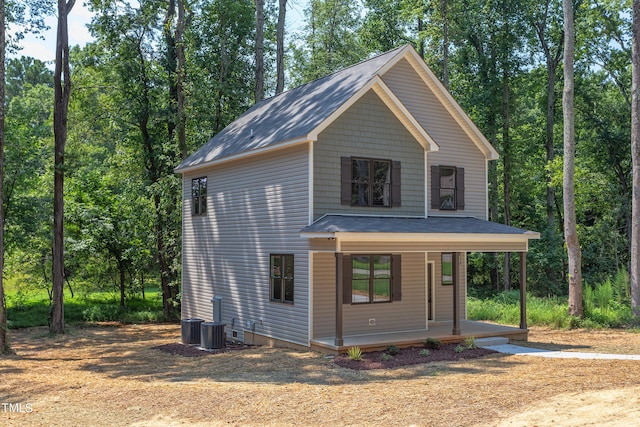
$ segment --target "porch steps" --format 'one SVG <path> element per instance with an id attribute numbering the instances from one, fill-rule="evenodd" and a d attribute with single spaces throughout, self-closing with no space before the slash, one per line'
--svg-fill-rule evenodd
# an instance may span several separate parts
<path id="1" fill-rule="evenodd" d="M 476 339 L 476 345 L 481 348 L 507 344 L 509 343 L 509 339 L 504 337 L 488 337 L 486 338 L 482 338 Z"/>

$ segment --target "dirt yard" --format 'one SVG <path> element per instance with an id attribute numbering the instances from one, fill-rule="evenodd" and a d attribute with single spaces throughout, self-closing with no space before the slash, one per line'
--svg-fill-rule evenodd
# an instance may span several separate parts
<path id="1" fill-rule="evenodd" d="M 10 333 L 17 356 L 0 358 L 0 426 L 169 426 L 359 425 L 492 426 L 635 426 L 640 418 L 640 361 L 550 359 L 494 354 L 481 359 L 425 364 L 386 370 L 356 371 L 339 367 L 326 355 L 282 349 L 256 348 L 200 357 L 172 355 L 154 348 L 180 340 L 180 325 L 137 326 L 73 328 L 64 337 L 47 338 L 45 329 L 19 330 Z M 569 351 L 640 353 L 640 334 L 618 331 L 556 331 L 533 329 L 530 338 L 534 346 Z"/>

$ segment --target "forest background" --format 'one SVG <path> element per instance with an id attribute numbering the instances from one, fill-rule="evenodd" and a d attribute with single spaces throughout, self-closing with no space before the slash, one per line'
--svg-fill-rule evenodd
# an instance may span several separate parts
<path id="1" fill-rule="evenodd" d="M 122 306 L 149 286 L 164 289 L 164 317 L 179 314 L 181 180 L 173 171 L 179 162 L 259 100 L 320 77 L 406 43 L 411 43 L 499 152 L 500 160 L 489 165 L 489 219 L 542 233 L 540 240 L 531 243 L 528 259 L 528 289 L 535 297 L 566 298 L 568 278 L 563 233 L 562 160 L 563 31 L 561 0 L 309 0 L 298 30 L 288 33 L 285 25 L 287 0 L 147 0 L 136 2 L 93 0 L 86 4 L 94 16 L 89 27 L 93 42 L 71 48 L 71 91 L 65 164 L 65 273 L 68 289 L 85 296 L 97 291 L 112 291 Z M 609 282 L 619 305 L 630 306 L 627 273 L 630 263 L 631 203 L 631 2 L 621 0 L 575 1 L 576 53 L 575 63 L 576 211 L 585 289 L 598 290 Z M 53 74 L 46 62 L 15 54 L 7 62 L 4 207 L 5 211 L 5 279 L 14 305 L 31 292 L 51 291 L 52 192 L 54 171 L 53 102 Z M 516 262 L 504 254 L 471 254 L 468 267 L 470 294 L 482 299 L 519 287 Z M 37 1 L 10 4 L 8 20 L 48 13 L 53 5 Z M 20 37 L 9 40 L 12 49 L 20 49 Z M 34 19 L 35 30 L 42 30 L 42 23 Z"/>

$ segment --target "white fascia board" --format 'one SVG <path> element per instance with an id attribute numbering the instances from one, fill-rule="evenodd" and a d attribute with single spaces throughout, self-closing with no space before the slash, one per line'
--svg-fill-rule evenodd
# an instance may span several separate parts
<path id="1" fill-rule="evenodd" d="M 300 232 L 300 238 L 313 239 L 321 238 L 326 239 L 335 239 L 335 233 L 333 232 Z"/>
<path id="2" fill-rule="evenodd" d="M 413 48 L 405 50 L 405 56 L 409 62 L 428 87 L 432 90 L 435 95 L 464 131 L 489 160 L 495 160 L 499 158 L 499 153 L 486 138 L 438 79 L 429 68 L 424 61 Z"/>
<path id="3" fill-rule="evenodd" d="M 528 232 L 521 234 L 495 234 L 473 233 L 367 233 L 345 232 L 332 233 L 336 239 L 340 241 L 361 242 L 374 241 L 378 242 L 391 241 L 396 242 L 400 241 L 407 242 L 440 242 L 444 241 L 451 242 L 526 242 L 531 239 L 539 239 L 540 233 Z"/>
<path id="4" fill-rule="evenodd" d="M 298 138 L 285 141 L 275 144 L 268 145 L 264 147 L 217 159 L 182 168 L 175 168 L 173 173 L 179 173 L 184 174 L 208 167 L 224 163 L 235 160 L 261 155 L 265 153 L 300 144 L 309 142 L 308 138 Z"/>
<path id="5" fill-rule="evenodd" d="M 372 89 L 385 105 L 390 109 L 403 125 L 422 146 L 428 151 L 438 151 L 439 147 L 433 139 L 399 100 L 391 90 L 377 74 L 370 80 L 348 100 L 330 115 L 311 132 L 307 136 L 308 140 L 316 141 L 320 133 L 324 130 L 363 96 Z"/>
<path id="6" fill-rule="evenodd" d="M 314 238 L 335 239 L 342 242 L 366 242 L 370 241 L 375 242 L 440 242 L 444 241 L 451 242 L 527 242 L 528 240 L 540 238 L 540 233 L 529 231 L 521 234 L 497 234 L 475 233 L 374 233 L 352 232 L 301 232 L 299 237 L 311 239 Z"/>

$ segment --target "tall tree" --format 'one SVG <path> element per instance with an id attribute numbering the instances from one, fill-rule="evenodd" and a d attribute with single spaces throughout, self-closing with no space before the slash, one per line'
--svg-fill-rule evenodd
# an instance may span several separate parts
<path id="1" fill-rule="evenodd" d="M 285 53 L 284 49 L 285 23 L 286 19 L 286 8 L 287 0 L 279 0 L 279 4 L 276 39 L 277 48 L 276 59 L 277 76 L 276 81 L 276 88 L 275 93 L 278 94 L 284 90 L 284 73 L 285 75 L 284 58 Z"/>
<path id="2" fill-rule="evenodd" d="M 569 279 L 569 316 L 583 316 L 582 297 L 581 251 L 577 234 L 574 175 L 575 171 L 575 145 L 574 110 L 574 56 L 575 44 L 574 21 L 574 6 L 572 0 L 563 0 L 564 34 L 564 75 L 563 106 L 564 130 L 563 134 L 564 144 L 563 189 L 564 215 L 564 229 L 568 257 Z"/>
<path id="3" fill-rule="evenodd" d="M 640 318 L 640 0 L 633 0 L 632 52 L 632 84 L 631 137 L 632 169 L 632 220 L 631 243 L 631 266 L 630 270 L 632 311 L 635 318 Z"/>
<path id="4" fill-rule="evenodd" d="M 3 197 L 4 165 L 5 125 L 5 21 L 5 0 L 0 0 L 0 354 L 7 354 L 11 352 L 11 347 L 7 337 L 7 313 L 5 301 L 3 273 L 4 269 L 4 255 L 5 251 L 4 242 L 4 215 L 2 203 Z"/>
<path id="5" fill-rule="evenodd" d="M 564 32 L 554 24 L 559 20 L 557 15 L 562 5 L 555 0 L 546 0 L 541 3 L 533 2 L 533 8 L 528 15 L 544 57 L 546 68 L 546 107 L 545 138 L 546 160 L 548 166 L 552 164 L 556 155 L 554 133 L 556 114 L 556 81 L 559 65 L 562 58 Z M 551 254 L 557 245 L 555 212 L 556 208 L 556 198 L 555 189 L 551 179 L 551 173 L 546 173 L 546 207 L 548 250 Z M 554 284 L 558 281 L 558 276 L 555 268 L 549 268 L 547 272 L 549 280 Z"/>
<path id="6" fill-rule="evenodd" d="M 305 11 L 307 18 L 307 23 L 304 48 L 294 48 L 294 73 L 297 77 L 295 83 L 300 84 L 322 77 L 335 71 L 357 63 L 366 57 L 366 53 L 358 39 L 360 21 L 358 4 L 350 0 L 311 0 L 308 7 Z"/>
<path id="7" fill-rule="evenodd" d="M 265 90 L 264 89 L 264 41 L 264 0 L 255 0 L 256 16 L 255 48 L 255 103 L 259 102 L 264 99 Z"/>
<path id="8" fill-rule="evenodd" d="M 67 133 L 67 121 L 69 97 L 71 88 L 71 81 L 69 59 L 68 30 L 68 16 L 76 0 L 58 0 L 58 16 L 56 50 L 54 77 L 54 137 L 55 141 L 54 174 L 53 251 L 53 298 L 49 318 L 49 329 L 52 334 L 64 333 L 65 328 L 64 321 L 64 298 L 63 294 L 64 284 L 64 156 Z"/>

